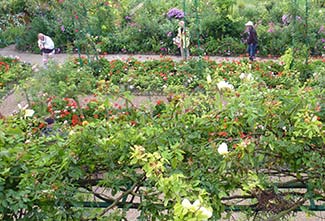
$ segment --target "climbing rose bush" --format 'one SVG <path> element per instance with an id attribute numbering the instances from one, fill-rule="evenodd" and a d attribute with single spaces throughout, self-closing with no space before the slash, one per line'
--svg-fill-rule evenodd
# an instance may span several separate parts
<path id="1" fill-rule="evenodd" d="M 124 220 L 125 212 L 134 208 L 139 210 L 138 219 L 149 220 L 153 218 L 163 220 L 209 220 L 219 219 L 225 211 L 230 212 L 239 208 L 235 199 L 243 200 L 245 215 L 252 217 L 258 209 L 258 218 L 278 219 L 291 213 L 296 208 L 307 210 L 309 198 L 323 199 L 325 191 L 322 179 L 325 173 L 323 165 L 324 147 L 324 113 L 321 99 L 324 94 L 321 75 L 316 74 L 305 82 L 301 82 L 296 72 L 285 70 L 281 64 L 267 63 L 227 62 L 218 64 L 206 62 L 211 65 L 196 75 L 189 70 L 194 66 L 177 66 L 174 74 L 185 73 L 183 77 L 190 77 L 198 83 L 195 91 L 181 83 L 171 85 L 164 101 L 150 102 L 142 106 L 133 105 L 130 93 L 113 84 L 107 79 L 101 81 L 93 90 L 96 96 L 84 109 L 65 96 L 57 96 L 58 110 L 68 110 L 83 114 L 82 122 L 72 126 L 58 120 L 55 126 L 61 132 L 48 137 L 39 132 L 44 115 L 34 106 L 34 114 L 27 117 L 25 112 L 0 120 L 0 187 L 3 191 L 0 195 L 0 217 L 5 220 L 29 218 L 34 219 L 64 219 L 68 217 L 75 219 Z M 61 89 L 70 93 L 75 99 L 78 85 L 61 84 Z M 295 189 L 281 190 L 293 183 L 301 185 L 308 184 L 308 191 L 304 192 Z M 123 62 L 118 64 L 131 71 L 123 74 L 137 78 L 131 62 L 126 67 Z M 57 69 L 58 76 L 47 75 L 65 80 L 65 71 Z M 50 97 L 57 92 L 44 87 Z M 122 99 L 127 103 L 117 104 L 116 99 Z M 110 69 L 106 69 L 102 76 L 106 76 Z M 98 206 L 91 209 L 87 205 Z"/>

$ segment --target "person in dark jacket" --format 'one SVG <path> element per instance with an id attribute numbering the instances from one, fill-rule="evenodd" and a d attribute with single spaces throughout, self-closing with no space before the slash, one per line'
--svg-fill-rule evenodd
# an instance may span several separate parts
<path id="1" fill-rule="evenodd" d="M 245 24 L 246 28 L 245 32 L 247 33 L 247 38 L 246 36 L 245 43 L 248 45 L 247 50 L 247 51 L 249 55 L 249 59 L 252 61 L 256 58 L 255 55 L 256 55 L 256 51 L 258 42 L 258 38 L 256 30 L 255 30 L 253 22 L 250 21 Z"/>

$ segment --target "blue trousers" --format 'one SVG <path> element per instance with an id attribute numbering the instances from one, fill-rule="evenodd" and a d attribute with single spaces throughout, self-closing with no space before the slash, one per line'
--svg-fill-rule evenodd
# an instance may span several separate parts
<path id="1" fill-rule="evenodd" d="M 257 44 L 251 43 L 253 44 L 248 44 L 247 52 L 248 52 L 250 60 L 253 60 L 255 57 L 256 52 Z"/>

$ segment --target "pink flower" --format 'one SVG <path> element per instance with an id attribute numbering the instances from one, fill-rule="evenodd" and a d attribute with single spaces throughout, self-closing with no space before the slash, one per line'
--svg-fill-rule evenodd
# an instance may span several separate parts
<path id="1" fill-rule="evenodd" d="M 289 16 L 287 15 L 283 15 L 282 17 L 282 21 L 284 25 L 287 25 L 289 22 Z"/>

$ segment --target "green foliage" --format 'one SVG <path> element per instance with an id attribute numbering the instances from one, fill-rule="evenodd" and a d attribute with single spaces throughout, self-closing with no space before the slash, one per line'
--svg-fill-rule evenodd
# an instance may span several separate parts
<path id="1" fill-rule="evenodd" d="M 1 47 L 5 47 L 9 44 L 16 43 L 18 49 L 38 52 L 35 40 L 37 32 L 44 32 L 53 38 L 56 46 L 63 51 L 76 52 L 95 55 L 109 53 L 144 53 L 167 54 L 178 54 L 179 50 L 173 43 L 172 38 L 176 35 L 178 19 L 168 19 L 166 14 L 170 9 L 175 7 L 185 11 L 186 15 L 187 26 L 190 30 L 191 38 L 190 50 L 192 55 L 200 55 L 204 54 L 228 56 L 228 44 L 231 44 L 230 55 L 244 54 L 245 45 L 240 43 L 241 34 L 244 30 L 244 25 L 249 19 L 255 23 L 259 37 L 259 56 L 266 56 L 272 55 L 281 56 L 289 46 L 298 51 L 303 47 L 306 53 L 314 55 L 321 55 L 323 51 L 323 34 L 321 21 L 324 16 L 319 5 L 310 2 L 307 15 L 304 1 L 284 1 L 280 2 L 272 1 L 235 1 L 231 0 L 219 1 L 211 0 L 203 2 L 187 2 L 185 5 L 181 2 L 174 3 L 155 0 L 142 2 L 134 1 L 114 1 L 110 2 L 102 0 L 92 1 L 79 0 L 71 1 L 40 1 L 6 1 L 1 5 L 0 10 L 5 12 L 0 18 L 0 26 L 2 30 Z M 274 31 L 270 29 L 270 24 L 274 24 Z M 283 16 L 287 16 L 287 22 L 283 20 Z M 17 12 L 22 9 L 22 13 Z"/>
<path id="2" fill-rule="evenodd" d="M 73 62 L 66 62 L 63 67 L 56 64 L 52 64 L 48 70 L 44 70 L 41 72 L 36 73 L 34 77 L 23 83 L 21 87 L 23 88 L 25 92 L 27 97 L 30 97 L 30 103 L 41 115 L 48 110 L 48 106 L 49 98 L 71 98 L 78 101 L 77 95 L 86 94 L 91 94 L 92 90 L 95 86 L 95 79 L 92 73 L 88 67 L 80 67 L 76 68 L 76 64 Z M 39 84 L 40 81 L 43 84 Z M 76 105 L 79 107 L 79 104 Z"/>
<path id="3" fill-rule="evenodd" d="M 20 83 L 27 79 L 27 78 L 32 76 L 32 73 L 31 66 L 28 65 L 20 62 L 18 58 L 7 58 L 1 57 L 0 60 L 0 97 L 7 95 L 7 93 Z"/>
<path id="4" fill-rule="evenodd" d="M 0 7 L 1 14 L 5 14 L 8 13 L 13 14 L 17 14 L 23 11 L 26 6 L 26 1 L 13 0 L 7 1 L 2 0 L 1 3 L 1 9 Z"/>
<path id="5" fill-rule="evenodd" d="M 290 49 L 287 49 L 284 55 L 280 58 L 283 63 L 284 61 L 285 66 L 284 64 L 284 70 L 287 71 L 288 71 L 292 68 L 294 60 L 294 57 L 292 48 L 288 48 Z"/>
<path id="6" fill-rule="evenodd" d="M 35 17 L 31 22 L 29 26 L 30 27 L 25 28 L 24 33 L 24 34 L 18 37 L 16 43 L 16 48 L 20 50 L 24 50 L 33 52 L 37 52 L 39 53 L 40 51 L 37 44 L 37 36 L 40 32 L 50 36 L 53 32 L 50 25 L 51 21 L 44 17 Z"/>
<path id="7" fill-rule="evenodd" d="M 286 67 L 287 63 L 241 61 L 217 63 L 209 60 L 193 60 L 177 63 L 171 60 L 139 62 L 133 59 L 110 61 L 104 60 L 92 61 L 87 65 L 88 60 L 83 57 L 83 67 L 74 59 L 62 65 L 52 65 L 46 70 L 39 71 L 22 86 L 34 104 L 28 107 L 35 111 L 34 116 L 29 109 L 22 109 L 18 114 L 0 120 L 0 218 L 7 220 L 41 219 L 52 220 L 68 219 L 75 220 L 121 220 L 132 207 L 140 208 L 139 220 L 155 219 L 164 220 L 196 220 L 219 219 L 225 208 L 237 206 L 234 200 L 246 198 L 245 203 L 260 209 L 259 218 L 291 215 L 291 209 L 311 198 L 324 199 L 324 188 L 322 178 L 325 172 L 323 164 L 324 142 L 323 124 L 324 114 L 322 101 L 324 94 L 322 72 L 323 64 L 317 61 L 309 66 L 315 73 L 304 82 L 300 82 L 296 71 Z M 133 105 L 128 86 L 137 84 L 138 92 L 169 91 L 165 99 L 140 105 Z M 310 191 L 305 193 L 298 190 L 282 191 L 280 187 L 287 184 L 287 180 L 277 179 L 283 176 L 294 177 L 289 181 L 298 182 L 303 179 Z M 84 209 L 81 202 L 87 201 L 94 202 L 94 198 L 102 200 L 110 205 L 106 208 Z M 50 115 L 55 121 L 50 134 L 43 131 L 49 127 L 43 120 Z M 94 93 L 96 97 L 90 97 L 86 104 L 81 105 L 79 95 Z M 244 211 L 249 218 L 253 215 L 254 209 Z M 110 213 L 116 205 L 122 209 Z"/>
<path id="8" fill-rule="evenodd" d="M 204 47 L 204 52 L 207 54 L 218 54 L 222 56 L 231 56 L 245 54 L 246 52 L 246 47 L 248 47 L 239 40 L 241 39 L 236 39 L 232 37 L 225 37 L 221 39 L 217 39 L 213 38 L 210 37 L 205 43 Z"/>
<path id="9" fill-rule="evenodd" d="M 10 26 L 12 27 L 7 26 L 6 29 L 6 31 L 0 33 L 0 47 L 4 47 L 8 45 L 14 44 L 19 37 L 23 34 L 24 30 L 24 28 L 23 27 L 15 26 Z"/>

